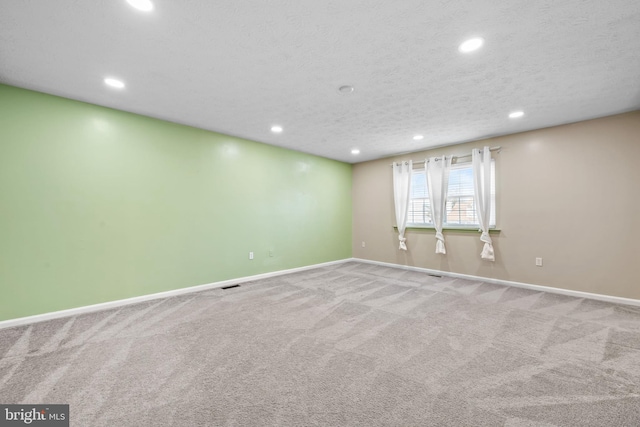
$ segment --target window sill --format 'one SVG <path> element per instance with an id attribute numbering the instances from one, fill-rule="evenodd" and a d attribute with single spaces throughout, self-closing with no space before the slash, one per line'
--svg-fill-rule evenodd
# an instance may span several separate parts
<path id="1" fill-rule="evenodd" d="M 465 232 L 467 233 L 471 232 L 476 233 L 480 232 L 478 227 L 443 227 L 443 231 Z M 417 226 L 407 226 L 405 230 L 431 230 L 435 231 L 435 227 L 431 226 Z M 502 229 L 494 228 L 490 228 L 489 231 L 490 234 L 500 233 Z M 394 230 L 397 230 L 397 226 L 393 226 Z"/>

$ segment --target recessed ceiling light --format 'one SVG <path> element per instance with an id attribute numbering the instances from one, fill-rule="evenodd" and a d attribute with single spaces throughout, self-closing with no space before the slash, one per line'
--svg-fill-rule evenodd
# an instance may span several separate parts
<path id="1" fill-rule="evenodd" d="M 114 88 L 121 89 L 125 87 L 125 83 L 120 80 L 112 78 L 105 78 L 104 81 L 105 84 Z"/>
<path id="2" fill-rule="evenodd" d="M 425 137 L 422 135 L 415 135 L 413 138 L 413 140 L 421 140 Z"/>
<path id="3" fill-rule="evenodd" d="M 461 44 L 459 46 L 458 50 L 461 52 L 466 53 L 474 51 L 480 48 L 484 43 L 484 39 L 477 37 L 479 38 L 474 38 L 467 40 Z"/>
<path id="4" fill-rule="evenodd" d="M 358 149 L 352 149 L 351 152 L 351 154 L 356 155 L 360 153 L 360 150 Z"/>
<path id="5" fill-rule="evenodd" d="M 283 129 L 282 127 L 278 125 L 275 125 L 271 127 L 271 131 L 274 133 L 280 133 L 284 130 Z"/>
<path id="6" fill-rule="evenodd" d="M 127 0 L 128 3 L 133 7 L 139 10 L 147 12 L 153 10 L 154 7 L 152 2 L 149 0 Z"/>
<path id="7" fill-rule="evenodd" d="M 509 114 L 509 118 L 519 118 L 523 116 L 524 114 L 524 112 L 522 111 L 516 111 Z"/>
<path id="8" fill-rule="evenodd" d="M 354 90 L 354 86 L 344 85 L 340 87 L 339 86 L 338 90 L 340 93 L 345 94 L 352 93 Z"/>

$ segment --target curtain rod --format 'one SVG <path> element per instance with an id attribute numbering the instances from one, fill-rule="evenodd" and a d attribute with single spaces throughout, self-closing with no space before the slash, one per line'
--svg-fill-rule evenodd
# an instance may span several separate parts
<path id="1" fill-rule="evenodd" d="M 453 159 L 460 159 L 470 157 L 473 155 L 471 153 L 469 154 L 458 156 L 452 156 Z M 501 146 L 497 146 L 495 147 L 491 147 L 490 150 L 491 152 L 498 151 L 498 153 L 501 149 Z M 423 164 L 427 161 L 415 161 L 417 162 L 413 162 L 413 165 L 419 164 Z M 436 161 L 441 160 L 438 158 L 436 158 Z M 408 161 L 405 161 L 405 164 L 408 164 Z M 391 166 L 395 165 L 393 163 L 389 165 Z"/>

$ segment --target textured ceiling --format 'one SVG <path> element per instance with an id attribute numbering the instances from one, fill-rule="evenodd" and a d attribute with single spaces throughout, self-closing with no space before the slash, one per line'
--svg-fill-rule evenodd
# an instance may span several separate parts
<path id="1" fill-rule="evenodd" d="M 131 8 L 125 0 L 95 1 L 63 0 L 1 0 L 0 5 L 0 82 L 234 135 L 352 163 L 400 153 L 605 116 L 640 108 L 640 0 L 510 0 L 456 0 L 358 0 L 182 1 L 154 0 L 155 10 L 147 14 Z M 464 55 L 456 47 L 471 36 L 483 36 L 486 45 L 478 51 Z M 122 78 L 128 86 L 120 91 L 106 87 L 101 80 L 108 75 Z M 519 120 L 508 119 L 508 112 L 521 109 L 526 115 Z M 356 90 L 347 96 L 336 91 L 342 85 L 353 85 Z M 272 124 L 281 124 L 285 131 L 276 135 L 269 131 Z M 411 139 L 414 134 L 424 134 L 422 142 Z M 355 146 L 362 151 L 357 157 L 350 154 Z"/>

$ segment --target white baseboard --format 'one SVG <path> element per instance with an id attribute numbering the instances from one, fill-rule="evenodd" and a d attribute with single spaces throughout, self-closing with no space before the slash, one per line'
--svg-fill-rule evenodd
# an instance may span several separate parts
<path id="1" fill-rule="evenodd" d="M 350 258 L 340 260 L 266 273 L 232 279 L 184 288 L 102 303 L 36 315 L 0 321 L 0 329 L 19 326 L 60 318 L 109 309 L 147 301 L 180 295 L 238 284 L 250 281 L 268 278 L 353 261 L 438 275 L 497 284 L 584 298 L 634 306 L 640 306 L 640 300 L 564 289 L 526 283 L 483 277 L 424 268 L 357 258 Z"/>
<path id="2" fill-rule="evenodd" d="M 183 288 L 135 297 L 107 302 L 58 311 L 36 315 L 0 321 L 0 329 L 19 326 L 60 318 L 109 309 L 152 300 L 164 298 L 221 287 L 262 279 L 308 270 L 321 267 L 344 263 L 352 260 L 351 258 L 278 271 L 231 279 L 223 281 Z"/>
<path id="3" fill-rule="evenodd" d="M 640 306 L 640 300 L 585 292 L 545 286 L 513 281 L 470 275 L 430 269 L 383 262 L 357 258 L 352 258 L 353 261 L 366 263 L 389 267 L 422 272 L 444 276 L 484 282 L 534 290 L 577 297 L 635 306 Z"/>

